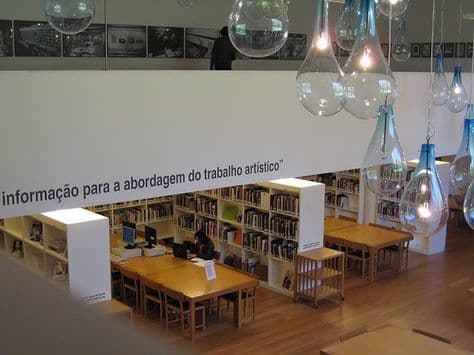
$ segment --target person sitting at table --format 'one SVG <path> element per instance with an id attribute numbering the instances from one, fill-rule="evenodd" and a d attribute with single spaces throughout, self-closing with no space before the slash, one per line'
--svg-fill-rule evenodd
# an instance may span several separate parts
<path id="1" fill-rule="evenodd" d="M 195 233 L 195 239 L 196 243 L 195 243 L 193 252 L 196 254 L 192 255 L 206 260 L 212 260 L 214 257 L 214 245 L 211 239 L 201 230 L 200 230 Z"/>

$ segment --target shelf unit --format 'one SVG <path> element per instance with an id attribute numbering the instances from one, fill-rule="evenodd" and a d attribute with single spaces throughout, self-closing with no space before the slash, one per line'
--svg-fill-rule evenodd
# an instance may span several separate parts
<path id="1" fill-rule="evenodd" d="M 345 216 L 356 219 L 360 223 L 364 222 L 365 215 L 364 211 L 365 191 L 361 176 L 360 169 L 347 170 L 306 176 L 301 179 L 323 183 L 326 188 L 324 202 L 325 200 L 325 215 L 334 217 Z"/>
<path id="2" fill-rule="evenodd" d="M 7 257 L 23 265 L 31 271 L 49 281 L 75 298 L 88 303 L 95 303 L 109 300 L 111 296 L 110 283 L 110 267 L 108 221 L 104 216 L 82 209 L 72 209 L 44 213 L 36 215 L 10 218 L 3 219 L 0 223 L 0 250 Z"/>

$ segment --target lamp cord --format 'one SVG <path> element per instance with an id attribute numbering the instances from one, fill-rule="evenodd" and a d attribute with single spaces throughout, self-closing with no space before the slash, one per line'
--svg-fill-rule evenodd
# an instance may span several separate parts
<path id="1" fill-rule="evenodd" d="M 108 40 L 107 17 L 107 0 L 103 0 L 104 6 L 104 15 L 105 39 L 105 51 L 104 60 L 105 58 L 104 66 L 104 70 L 107 71 L 108 69 Z"/>
<path id="2" fill-rule="evenodd" d="M 390 4 L 389 11 L 389 29 L 388 48 L 388 66 L 390 69 L 391 65 L 391 61 L 392 41 L 392 4 Z M 388 73 L 387 74 L 388 76 Z"/>
<path id="3" fill-rule="evenodd" d="M 442 54 L 444 54 L 444 25 L 445 7 L 445 0 L 442 0 L 441 8 L 441 12 L 440 31 L 441 31 L 440 36 L 440 44 L 438 48 L 439 52 Z"/>
<path id="4" fill-rule="evenodd" d="M 470 103 L 472 103 L 472 93 L 473 89 L 474 73 L 474 25 L 473 28 L 473 38 L 472 43 L 473 47 L 471 55 L 471 75 L 470 92 Z M 466 50 L 467 52 L 467 47 Z"/>
<path id="5" fill-rule="evenodd" d="M 462 0 L 459 0 L 459 20 L 458 29 L 457 48 L 457 56 L 458 64 L 459 66 L 461 62 L 460 57 L 460 45 L 462 29 L 463 15 L 463 9 Z"/>
<path id="6" fill-rule="evenodd" d="M 435 26 L 436 12 L 436 0 L 433 0 L 432 3 L 433 8 L 432 12 L 431 35 L 431 45 L 432 51 L 431 49 L 430 68 L 430 81 L 429 100 L 428 109 L 427 126 L 426 139 L 428 144 L 435 134 L 435 130 L 432 124 L 432 117 L 433 89 L 433 51 Z"/>

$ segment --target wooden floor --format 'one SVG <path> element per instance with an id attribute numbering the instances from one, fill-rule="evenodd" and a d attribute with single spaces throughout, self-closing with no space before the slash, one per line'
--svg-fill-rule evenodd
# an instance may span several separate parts
<path id="1" fill-rule="evenodd" d="M 242 329 L 238 330 L 231 325 L 232 316 L 231 312 L 226 313 L 221 321 L 211 319 L 205 332 L 199 331 L 197 339 L 193 342 L 188 338 L 184 340 L 178 328 L 167 330 L 157 321 L 145 320 L 138 315 L 134 318 L 136 330 L 148 330 L 155 334 L 164 335 L 166 340 L 193 352 L 211 354 L 273 353 L 278 354 L 318 354 L 320 348 L 337 340 L 339 336 L 359 327 L 366 326 L 370 328 L 388 323 L 407 328 L 423 328 L 451 339 L 454 345 L 465 350 L 474 351 L 474 232 L 466 227 L 455 228 L 449 224 L 447 245 L 445 253 L 429 257 L 414 253 L 410 254 L 409 272 L 388 276 L 372 284 L 361 284 L 358 279 L 349 278 L 345 296 L 345 302 L 341 305 L 330 302 L 322 302 L 318 310 L 303 304 L 296 304 L 289 298 L 262 288 L 257 291 L 257 321 L 247 321 Z"/>

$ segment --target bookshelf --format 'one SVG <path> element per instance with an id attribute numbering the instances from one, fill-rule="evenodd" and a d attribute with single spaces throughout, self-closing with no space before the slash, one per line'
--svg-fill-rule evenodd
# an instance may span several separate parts
<path id="1" fill-rule="evenodd" d="M 31 271 L 67 292 L 73 297 L 88 303 L 95 303 L 110 300 L 111 295 L 110 282 L 109 232 L 107 219 L 101 215 L 82 209 L 72 209 L 44 213 L 30 216 L 7 218 L 0 222 L 0 251 L 7 257 L 24 266 Z"/>
<path id="2" fill-rule="evenodd" d="M 305 176 L 301 179 L 318 182 L 324 184 L 326 188 L 324 197 L 325 205 L 325 215 L 334 217 L 345 216 L 356 219 L 360 224 L 364 222 L 365 215 L 364 211 L 365 197 L 365 190 L 360 171 L 359 169 L 346 170 Z"/>

